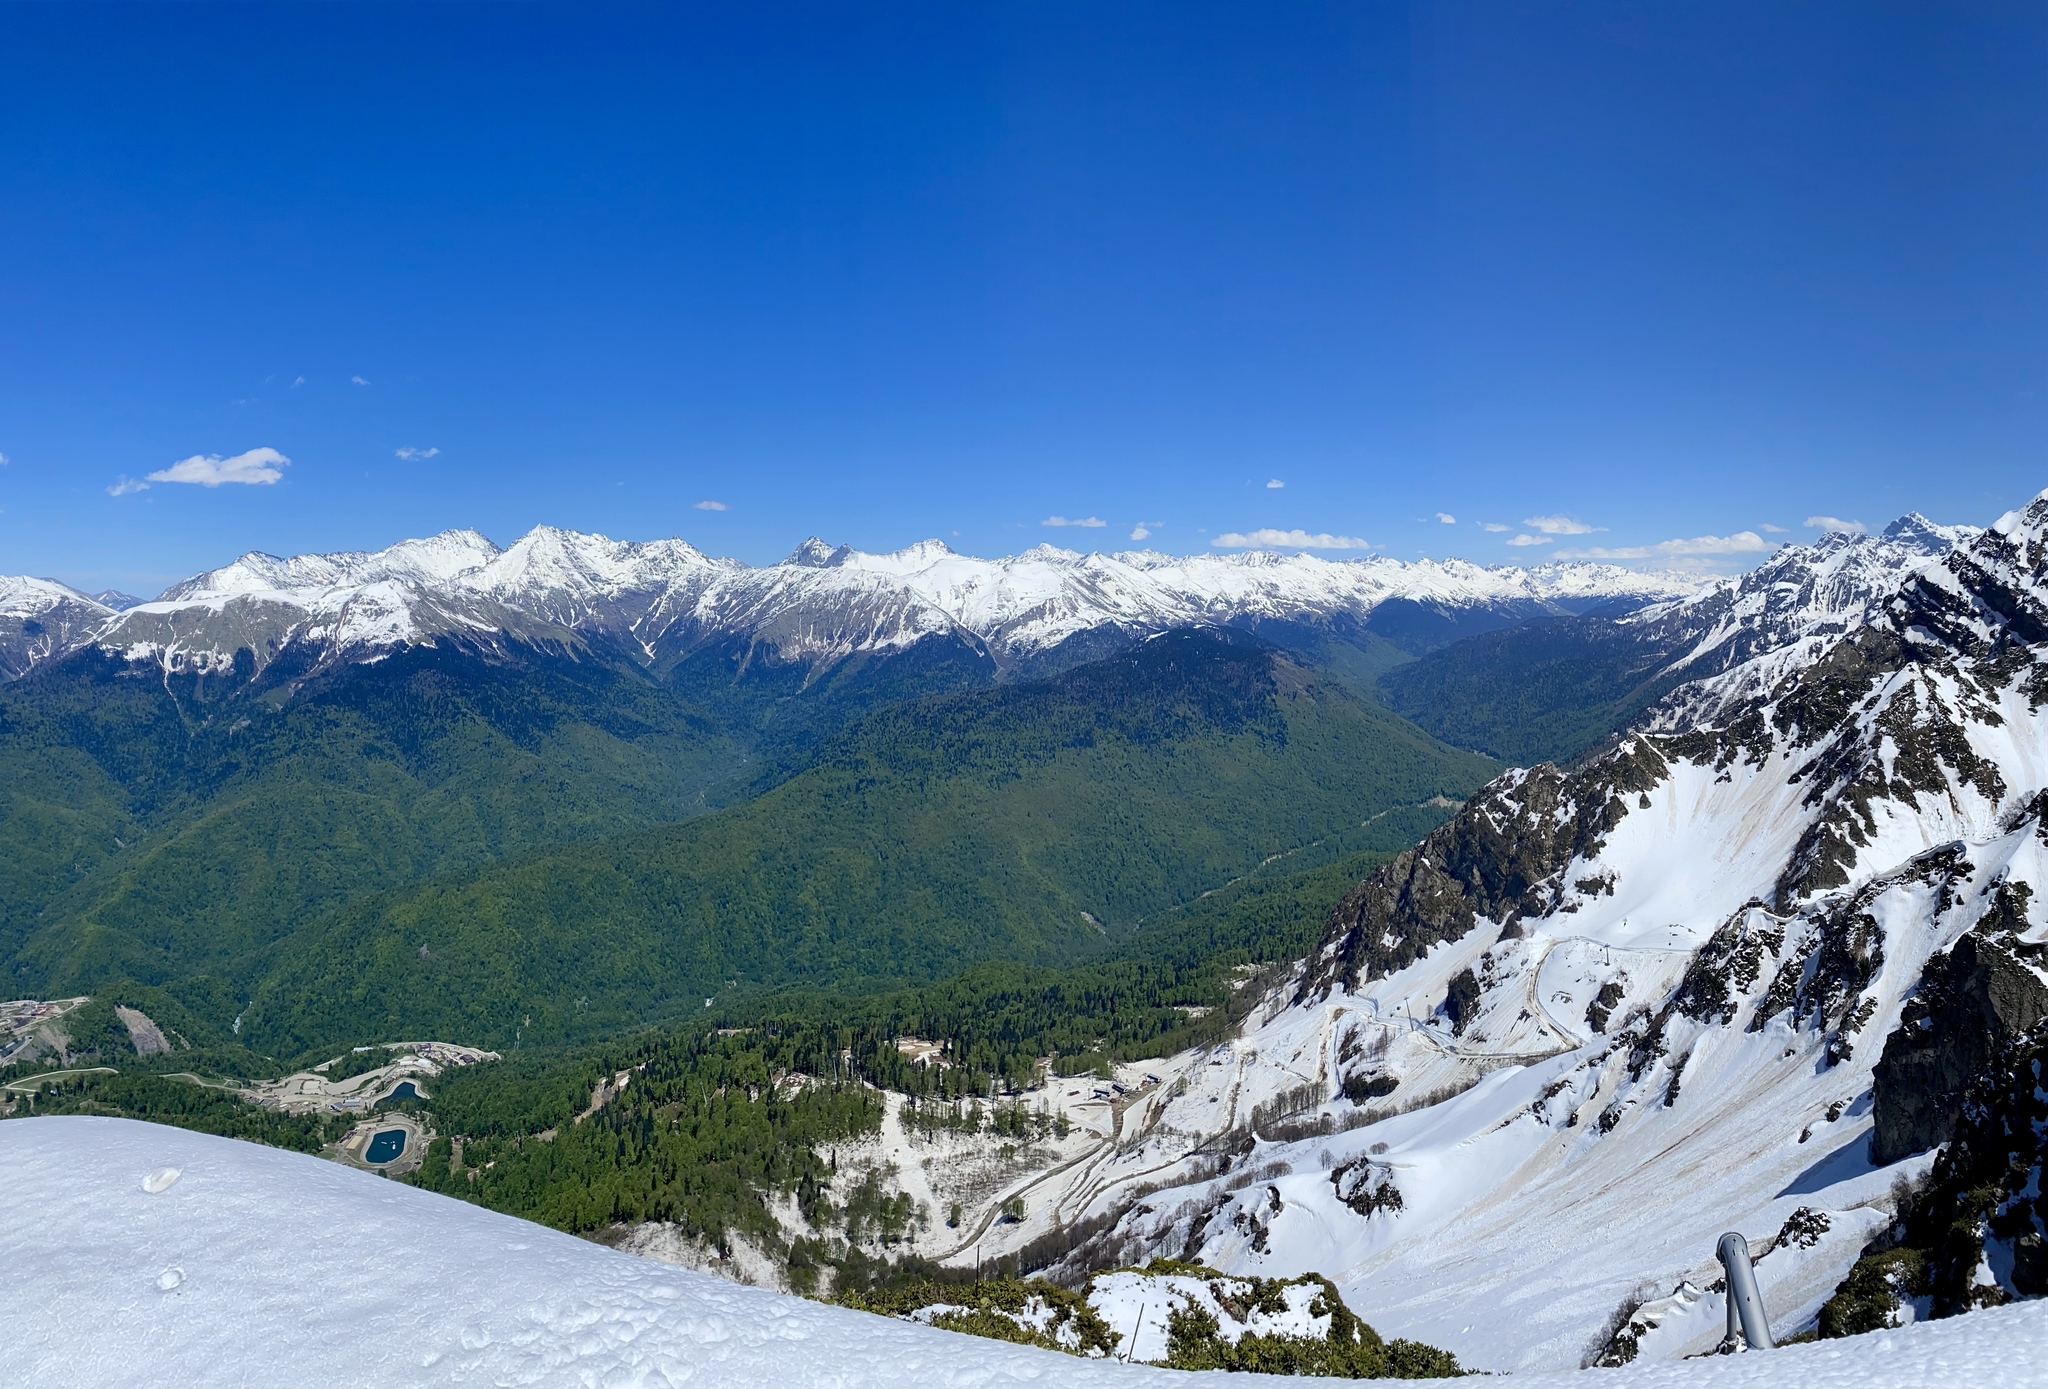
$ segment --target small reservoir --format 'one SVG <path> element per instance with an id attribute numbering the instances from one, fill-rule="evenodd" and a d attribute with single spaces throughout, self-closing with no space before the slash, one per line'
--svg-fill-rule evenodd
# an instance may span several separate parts
<path id="1" fill-rule="evenodd" d="M 368 1164 L 379 1165 L 395 1161 L 404 1151 L 407 1139 L 407 1132 L 399 1127 L 376 1132 L 365 1149 L 364 1160 Z"/>
<path id="2" fill-rule="evenodd" d="M 411 1080 L 400 1082 L 380 1103 L 389 1103 L 402 1100 L 418 1100 L 422 1098 Z"/>

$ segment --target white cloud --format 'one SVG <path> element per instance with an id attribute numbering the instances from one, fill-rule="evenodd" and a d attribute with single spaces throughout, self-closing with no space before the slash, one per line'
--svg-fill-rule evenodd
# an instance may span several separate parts
<path id="1" fill-rule="evenodd" d="M 1448 512 L 1439 512 L 1435 513 L 1435 519 L 1440 523 L 1448 525 L 1452 525 L 1456 523 L 1456 517 Z"/>
<path id="2" fill-rule="evenodd" d="M 1555 557 L 1560 560 L 1573 559 L 1625 560 L 1650 558 L 1657 552 L 1651 546 L 1630 546 L 1626 547 L 1592 547 L 1569 549 L 1557 552 Z"/>
<path id="3" fill-rule="evenodd" d="M 1371 549 L 1371 543 L 1363 538 L 1322 533 L 1311 534 L 1299 529 L 1287 530 L 1260 528 L 1245 534 L 1230 532 L 1215 537 L 1211 543 L 1215 546 L 1229 548 L 1284 548 L 1358 550 Z"/>
<path id="4" fill-rule="evenodd" d="M 1766 533 L 1781 534 L 1789 533 L 1788 528 L 1783 527 L 1768 523 L 1761 523 L 1760 529 Z"/>
<path id="5" fill-rule="evenodd" d="M 1849 520 L 1823 515 L 1816 515 L 1807 517 L 1803 525 L 1812 528 L 1816 528 L 1826 531 L 1846 532 L 1860 534 L 1866 531 L 1865 525 L 1857 520 Z"/>
<path id="6" fill-rule="evenodd" d="M 695 509 L 707 511 L 722 512 L 729 510 L 728 505 L 720 500 L 704 499 L 693 504 Z"/>
<path id="7" fill-rule="evenodd" d="M 230 457 L 211 455 L 194 455 L 147 476 L 149 481 L 156 482 L 195 484 L 211 488 L 230 483 L 258 485 L 275 483 L 281 476 L 281 469 L 291 461 L 275 449 L 261 447 Z"/>
<path id="8" fill-rule="evenodd" d="M 1621 547 L 1589 547 L 1558 552 L 1558 559 L 1588 559 L 1619 560 L 1658 557 L 1711 556 L 1756 553 L 1772 550 L 1773 546 L 1754 531 L 1743 531 L 1724 536 L 1703 536 L 1667 540 L 1654 545 Z"/>
<path id="9" fill-rule="evenodd" d="M 119 475 L 115 484 L 105 489 L 110 496 L 117 497 L 148 489 L 148 483 L 128 478 L 126 475 Z"/>
<path id="10" fill-rule="evenodd" d="M 1659 553 L 1671 555 L 1718 555 L 1762 552 L 1774 548 L 1754 531 L 1742 531 L 1725 536 L 1701 536 L 1688 539 L 1675 539 L 1662 542 L 1656 547 Z"/>
<path id="11" fill-rule="evenodd" d="M 294 389 L 305 384 L 306 379 L 302 375 L 296 377 L 292 384 Z"/>
<path id="12" fill-rule="evenodd" d="M 1562 515 L 1548 515 L 1525 518 L 1523 524 L 1531 529 L 1551 536 L 1588 534 L 1607 529 L 1603 527 L 1594 527 Z"/>
<path id="13" fill-rule="evenodd" d="M 1093 516 L 1073 519 L 1058 515 L 1052 515 L 1040 523 L 1044 527 L 1068 527 L 1101 528 L 1106 524 L 1102 519 Z"/>
<path id="14" fill-rule="evenodd" d="M 1161 521 L 1146 521 L 1140 520 L 1135 525 L 1130 535 L 1130 540 L 1141 541 L 1147 539 L 1152 535 L 1155 528 L 1162 527 L 1165 523 Z"/>
<path id="15" fill-rule="evenodd" d="M 1273 478 L 1266 483 L 1267 490 L 1284 488 L 1285 482 L 1277 478 Z"/>
<path id="16" fill-rule="evenodd" d="M 369 386 L 371 383 L 366 379 L 359 375 L 352 375 L 350 379 L 352 384 L 359 386 Z"/>
<path id="17" fill-rule="evenodd" d="M 1478 523 L 1484 531 L 1491 533 L 1499 533 L 1508 531 L 1513 528 L 1504 524 L 1494 523 Z"/>
<path id="18" fill-rule="evenodd" d="M 1515 535 L 1506 542 L 1511 546 L 1521 547 L 1546 545 L 1554 542 L 1551 537 L 1532 535 L 1524 533 Z"/>
<path id="19" fill-rule="evenodd" d="M 11 461 L 9 457 L 3 453 L 0 453 L 0 467 L 6 467 Z"/>
<path id="20" fill-rule="evenodd" d="M 399 458 L 404 460 L 423 459 L 429 459 L 438 455 L 440 451 L 437 447 L 418 448 L 409 446 L 396 449 L 394 454 Z"/>

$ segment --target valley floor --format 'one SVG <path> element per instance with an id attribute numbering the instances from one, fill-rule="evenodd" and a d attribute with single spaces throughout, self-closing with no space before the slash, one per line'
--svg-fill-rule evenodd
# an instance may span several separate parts
<path id="1" fill-rule="evenodd" d="M 37 1118 L 0 1124 L 0 1168 L 8 1173 L 8 1198 L 0 1208 L 0 1257 L 25 1290 L 0 1309 L 0 1376 L 22 1386 L 303 1383 L 396 1386 L 464 1383 L 654 1385 L 1167 1385 L 1185 1379 L 1175 1372 L 1067 1357 L 791 1298 L 616 1253 L 592 1243 L 303 1155 L 121 1119 Z M 1858 1338 L 1715 1360 L 1518 1377 L 1518 1382 L 1555 1389 L 1586 1383 L 1622 1389 L 1718 1389 L 1781 1384 L 1826 1389 L 1964 1383 L 2048 1386 L 2048 1303 L 2034 1302 Z M 1249 1389 L 1266 1378 L 1234 1375 L 1224 1382 Z"/>

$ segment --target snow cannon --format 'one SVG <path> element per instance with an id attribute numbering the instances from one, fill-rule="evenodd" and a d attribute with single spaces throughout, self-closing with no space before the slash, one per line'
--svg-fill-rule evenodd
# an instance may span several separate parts
<path id="1" fill-rule="evenodd" d="M 1740 1233 L 1730 1232 L 1723 1235 L 1717 1244 L 1717 1256 L 1725 1271 L 1727 1317 L 1726 1348 L 1733 1349 L 1738 1340 L 1750 1350 L 1774 1349 L 1765 1308 L 1755 1277 L 1746 1240 Z"/>

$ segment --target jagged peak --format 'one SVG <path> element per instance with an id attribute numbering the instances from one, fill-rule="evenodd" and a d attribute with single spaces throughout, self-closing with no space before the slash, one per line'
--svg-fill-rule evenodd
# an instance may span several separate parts
<path id="1" fill-rule="evenodd" d="M 849 546 L 834 546 L 814 535 L 801 542 L 780 564 L 786 566 L 809 568 L 821 568 L 834 567 L 844 562 L 853 552 Z"/>
<path id="2" fill-rule="evenodd" d="M 1931 555 L 1945 553 L 1981 533 L 1976 527 L 1941 525 L 1914 510 L 1894 520 L 1880 534 L 1881 539 L 1909 546 Z"/>

